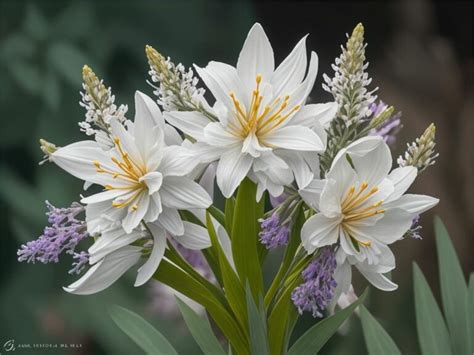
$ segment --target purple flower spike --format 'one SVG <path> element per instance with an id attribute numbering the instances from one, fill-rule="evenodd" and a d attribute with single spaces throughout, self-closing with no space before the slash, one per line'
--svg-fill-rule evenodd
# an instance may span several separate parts
<path id="1" fill-rule="evenodd" d="M 401 120 L 401 112 L 398 112 L 385 120 L 379 127 L 372 129 L 369 133 L 369 135 L 374 136 L 381 136 L 389 146 L 393 146 L 396 141 L 396 136 L 402 127 Z M 372 117 L 378 116 L 387 106 L 383 101 L 379 101 L 378 105 L 374 103 L 370 106 L 370 110 L 373 112 Z"/>
<path id="2" fill-rule="evenodd" d="M 288 244 L 289 235 L 290 231 L 288 225 L 284 224 L 284 225 L 281 224 L 279 214 L 275 211 L 271 216 L 265 219 L 261 220 L 261 231 L 259 234 L 260 242 L 265 245 L 267 249 L 272 249 L 284 245 Z"/>
<path id="3" fill-rule="evenodd" d="M 337 265 L 334 252 L 331 248 L 324 248 L 318 257 L 310 263 L 302 273 L 302 277 L 305 282 L 293 290 L 291 298 L 298 310 L 301 315 L 304 311 L 312 312 L 313 317 L 323 317 L 322 311 L 324 311 L 334 296 L 334 292 L 337 284 L 333 276 Z"/>
<path id="4" fill-rule="evenodd" d="M 77 216 L 84 211 L 84 206 L 76 202 L 72 203 L 70 207 L 66 208 L 57 208 L 46 201 L 48 221 L 52 225 L 45 228 L 43 234 L 37 239 L 23 244 L 17 253 L 18 257 L 18 261 L 23 262 L 24 261 L 33 263 L 36 261 L 43 263 L 58 263 L 60 254 L 64 252 L 73 256 L 78 261 L 73 264 L 74 272 L 80 271 L 86 263 L 84 253 L 75 253 L 75 248 L 82 240 L 88 236 L 85 222 L 76 218 Z"/>

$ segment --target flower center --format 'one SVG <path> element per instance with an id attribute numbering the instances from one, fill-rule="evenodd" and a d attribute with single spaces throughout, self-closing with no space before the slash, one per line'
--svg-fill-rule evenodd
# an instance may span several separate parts
<path id="1" fill-rule="evenodd" d="M 353 185 L 349 188 L 341 205 L 341 208 L 343 216 L 342 226 L 354 241 L 360 245 L 367 247 L 371 245 L 370 241 L 360 241 L 355 238 L 350 225 L 353 222 L 362 220 L 386 212 L 382 209 L 378 209 L 383 202 L 382 200 L 375 203 L 369 203 L 369 198 L 373 196 L 378 191 L 378 187 L 374 187 L 369 190 L 367 182 L 363 182 L 357 190 L 355 185 Z"/>
<path id="2" fill-rule="evenodd" d="M 284 98 L 280 97 L 275 98 L 269 105 L 262 106 L 263 97 L 261 93 L 260 85 L 263 77 L 257 73 L 256 80 L 256 87 L 252 92 L 252 97 L 248 110 L 237 98 L 234 92 L 229 93 L 234 105 L 234 113 L 238 121 L 238 125 L 231 123 L 230 126 L 234 134 L 243 138 L 247 137 L 250 133 L 254 133 L 258 136 L 262 137 L 280 125 L 291 115 L 300 109 L 300 105 L 295 105 L 292 109 L 287 109 L 290 96 L 286 95 Z"/>
<path id="3" fill-rule="evenodd" d="M 118 170 L 113 170 L 105 169 L 98 160 L 93 162 L 98 173 L 108 174 L 112 176 L 113 179 L 119 179 L 128 184 L 127 186 L 114 186 L 109 184 L 104 186 L 106 190 L 128 190 L 131 192 L 135 192 L 129 197 L 122 201 L 113 201 L 112 205 L 115 207 L 120 208 L 130 205 L 141 192 L 146 188 L 146 184 L 139 179 L 146 174 L 146 168 L 138 164 L 131 159 L 128 153 L 124 151 L 120 139 L 116 136 L 113 140 L 115 147 L 115 149 L 120 158 L 112 157 L 111 160 L 117 169 Z M 137 209 L 138 205 L 135 204 L 131 207 L 132 211 Z"/>

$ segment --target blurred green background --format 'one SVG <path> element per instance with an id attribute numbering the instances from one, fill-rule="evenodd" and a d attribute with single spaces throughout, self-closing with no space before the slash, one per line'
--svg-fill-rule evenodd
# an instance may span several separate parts
<path id="1" fill-rule="evenodd" d="M 404 142 L 414 140 L 432 120 L 437 126 L 440 157 L 437 165 L 419 178 L 412 190 L 439 197 L 441 202 L 432 213 L 423 216 L 423 240 L 404 240 L 394 247 L 398 265 L 392 277 L 401 287 L 394 293 L 383 293 L 372 289 L 367 306 L 398 343 L 404 354 L 418 354 L 412 296 L 411 262 L 416 259 L 436 291 L 437 264 L 432 231 L 432 217 L 435 212 L 442 217 L 450 231 L 465 271 L 473 270 L 474 194 L 474 131 L 472 3 L 415 1 L 397 2 L 349 2 L 170 1 L 2 1 L 0 5 L 0 200 L 1 221 L 0 256 L 0 354 L 5 340 L 15 339 L 16 343 L 81 344 L 80 349 L 17 349 L 16 353 L 75 354 L 139 354 L 139 349 L 109 320 L 106 305 L 114 303 L 131 309 L 144 316 L 166 335 L 182 354 L 200 354 L 178 315 L 160 314 L 155 308 L 166 301 L 154 298 L 150 287 L 132 288 L 132 274 L 122 279 L 105 292 L 89 297 L 68 295 L 60 288 L 76 279 L 67 274 L 71 261 L 66 255 L 59 265 L 21 264 L 16 261 L 16 251 L 19 245 L 40 235 L 46 222 L 44 199 L 62 207 L 79 198 L 81 183 L 52 165 L 37 166 L 42 157 L 37 141 L 41 136 L 61 146 L 82 138 L 77 122 L 83 120 L 84 110 L 79 106 L 82 64 L 90 65 L 116 95 L 116 103 L 129 104 L 129 117 L 133 112 L 133 92 L 138 89 L 152 96 L 143 46 L 149 44 L 178 63 L 204 65 L 211 59 L 234 64 L 248 30 L 255 21 L 261 22 L 266 30 L 279 63 L 302 36 L 310 32 L 308 47 L 319 54 L 320 74 L 311 98 L 317 101 L 329 101 L 331 97 L 320 88 L 322 73 L 333 74 L 330 65 L 339 52 L 346 35 L 360 21 L 365 24 L 370 73 L 382 99 L 403 112 L 404 128 L 400 134 L 394 157 L 403 152 Z M 324 349 L 325 354 L 366 354 L 359 322 L 354 317 Z M 296 331 L 301 332 L 315 320 L 304 316 Z M 366 283 L 358 278 L 355 287 L 360 291 Z M 266 269 L 271 270 L 273 258 Z"/>

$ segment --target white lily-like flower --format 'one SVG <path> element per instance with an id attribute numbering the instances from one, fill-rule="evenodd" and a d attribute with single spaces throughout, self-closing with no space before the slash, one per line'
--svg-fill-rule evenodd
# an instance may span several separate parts
<path id="1" fill-rule="evenodd" d="M 280 195 L 283 191 L 284 186 L 290 184 L 295 178 L 300 187 L 306 186 L 313 178 L 312 170 L 317 164 L 317 153 L 324 150 L 326 143 L 326 135 L 321 124 L 333 118 L 337 110 L 336 103 L 305 105 L 305 101 L 313 87 L 317 73 L 318 61 L 316 53 L 312 52 L 306 78 L 307 60 L 305 36 L 296 46 L 286 59 L 275 69 L 273 50 L 262 27 L 257 23 L 251 29 L 240 53 L 236 67 L 218 62 L 210 62 L 205 69 L 196 66 L 196 70 L 216 99 L 214 110 L 219 122 L 210 122 L 208 118 L 199 112 L 167 112 L 164 117 L 172 124 L 197 141 L 195 148 L 196 153 L 204 163 L 218 160 L 216 175 L 217 183 L 225 197 L 230 197 L 244 178 L 248 176 L 258 184 L 257 200 L 266 189 L 274 196 Z"/>
<path id="2" fill-rule="evenodd" d="M 324 180 L 314 180 L 304 189 L 300 190 L 301 197 L 318 212 L 306 221 L 301 232 L 302 244 L 308 253 L 313 253 L 316 249 L 327 245 L 338 244 L 336 258 L 338 263 L 335 278 L 344 290 L 350 286 L 351 265 L 355 265 L 364 276 L 375 286 L 384 290 L 392 290 L 396 288 L 395 284 L 383 275 L 395 267 L 395 258 L 388 245 L 402 238 L 405 232 L 410 228 L 413 218 L 436 205 L 439 199 L 423 195 L 405 194 L 417 175 L 417 169 L 413 167 L 397 168 L 390 172 L 392 165 L 392 158 L 389 148 L 381 137 L 363 137 L 338 153 Z"/>
<path id="3" fill-rule="evenodd" d="M 135 122 L 126 128 L 113 118 L 110 122 L 111 133 L 114 147 L 106 152 L 94 141 L 81 141 L 59 149 L 51 155 L 51 160 L 71 174 L 90 183 L 102 185 L 105 191 L 83 198 L 82 202 L 88 205 L 88 228 L 90 233 L 103 231 L 115 221 L 119 221 L 124 230 L 129 233 L 143 221 L 148 222 L 156 222 L 172 234 L 180 236 L 184 234 L 184 226 L 178 213 L 178 209 L 207 208 L 212 202 L 205 190 L 186 176 L 197 164 L 187 149 L 178 145 L 167 146 L 168 142 L 179 144 L 179 134 L 171 127 L 166 125 L 158 107 L 147 95 L 137 92 L 135 98 L 136 109 Z"/>

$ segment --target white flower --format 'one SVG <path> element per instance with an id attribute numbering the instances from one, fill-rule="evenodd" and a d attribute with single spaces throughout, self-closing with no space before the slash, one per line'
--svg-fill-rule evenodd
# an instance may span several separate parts
<path id="1" fill-rule="evenodd" d="M 395 259 L 388 246 L 401 238 L 410 227 L 414 217 L 429 209 L 438 203 L 438 199 L 424 195 L 404 194 L 417 176 L 417 169 L 413 167 L 397 168 L 390 172 L 392 165 L 392 158 L 389 148 L 381 137 L 373 136 L 360 139 L 339 152 L 324 180 L 315 180 L 300 192 L 304 200 L 318 212 L 306 221 L 301 232 L 302 244 L 309 253 L 313 253 L 316 249 L 327 245 L 338 244 L 337 259 L 339 265 L 336 274 L 338 283 L 348 286 L 350 282 L 350 265 L 355 265 L 370 282 L 380 289 L 389 290 L 397 287 L 383 275 L 395 267 Z"/>
<path id="2" fill-rule="evenodd" d="M 196 153 L 204 163 L 218 160 L 216 176 L 218 185 L 225 197 L 230 197 L 243 179 L 248 176 L 258 184 L 258 200 L 267 188 L 274 197 L 283 193 L 283 187 L 291 183 L 295 177 L 300 187 L 307 185 L 313 178 L 311 167 L 317 165 L 317 153 L 325 150 L 326 136 L 320 122 L 332 119 L 338 109 L 335 103 L 308 105 L 304 104 L 314 84 L 317 72 L 318 61 L 316 53 L 311 52 L 311 59 L 306 77 L 307 59 L 305 37 L 298 43 L 288 57 L 275 69 L 273 50 L 261 26 L 257 23 L 251 29 L 239 56 L 236 68 L 230 65 L 218 62 L 210 62 L 206 68 L 195 67 L 197 72 L 216 99 L 214 110 L 219 122 L 211 122 L 200 112 L 169 112 L 165 117 L 169 122 L 197 141 L 195 145 Z"/>
<path id="3" fill-rule="evenodd" d="M 127 129 L 115 119 L 110 120 L 111 133 L 114 147 L 106 152 L 94 141 L 81 141 L 59 149 L 51 154 L 51 160 L 71 174 L 90 183 L 102 185 L 105 191 L 83 198 L 82 202 L 88 204 L 88 229 L 90 233 L 103 231 L 111 222 L 119 221 L 128 234 L 143 221 L 148 222 L 156 222 L 174 235 L 183 235 L 184 227 L 177 209 L 207 208 L 212 202 L 205 190 L 185 175 L 192 171 L 197 164 L 188 150 L 178 145 L 166 146 L 171 143 L 180 144 L 179 134 L 171 127 L 165 124 L 158 106 L 147 95 L 137 92 L 135 96 L 136 111 L 134 123 L 128 125 Z"/>

